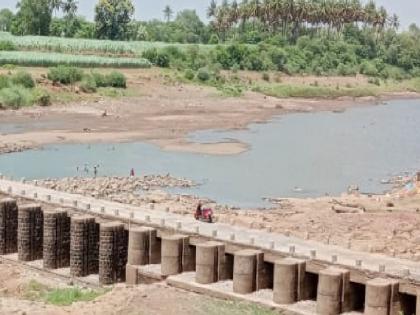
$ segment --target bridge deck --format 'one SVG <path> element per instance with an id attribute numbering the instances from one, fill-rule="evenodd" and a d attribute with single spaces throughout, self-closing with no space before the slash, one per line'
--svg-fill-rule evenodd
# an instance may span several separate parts
<path id="1" fill-rule="evenodd" d="M 319 269 L 321 264 L 332 264 L 334 254 L 338 258 L 335 263 L 352 270 L 352 281 L 364 283 L 368 279 L 379 275 L 397 278 L 401 279 L 400 291 L 415 295 L 417 287 L 420 283 L 420 263 L 412 261 L 352 250 L 335 246 L 323 244 L 316 242 L 264 231 L 244 228 L 221 223 L 209 224 L 198 222 L 191 217 L 169 213 L 157 204 L 153 210 L 147 205 L 140 207 L 97 199 L 81 195 L 67 193 L 5 179 L 0 179 L 0 191 L 7 194 L 30 199 L 34 199 L 34 192 L 38 195 L 37 201 L 47 202 L 86 211 L 88 203 L 90 207 L 89 212 L 101 214 L 101 209 L 105 207 L 105 214 L 120 219 L 131 220 L 135 222 L 146 222 L 150 218 L 149 223 L 159 227 L 165 219 L 165 228 L 172 228 L 177 229 L 181 232 L 230 242 L 232 233 L 236 234 L 234 244 L 258 247 L 272 254 L 274 260 L 277 254 L 285 256 L 289 254 L 290 246 L 294 246 L 295 250 L 294 256 L 310 258 L 310 251 L 316 250 L 316 259 L 308 263 L 308 271 Z M 362 266 L 356 266 L 356 260 L 362 260 Z M 114 214 L 116 209 L 120 212 L 118 216 Z M 385 266 L 385 271 L 380 269 L 380 265 Z M 73 201 L 77 201 L 77 207 L 74 207 Z M 213 234 L 217 229 L 217 237 Z M 269 261 L 271 255 L 266 255 Z M 51 195 L 51 200 L 46 197 Z M 12 193 L 8 190 L 12 187 Z M 274 249 L 271 248 L 274 241 Z"/>

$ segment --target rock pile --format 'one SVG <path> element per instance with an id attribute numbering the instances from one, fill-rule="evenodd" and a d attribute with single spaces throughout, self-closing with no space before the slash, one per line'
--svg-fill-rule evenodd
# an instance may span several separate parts
<path id="1" fill-rule="evenodd" d="M 22 145 L 24 144 L 10 143 L 0 143 L 0 154 L 5 154 L 9 153 L 20 152 L 34 148 L 32 146 Z"/>
<path id="2" fill-rule="evenodd" d="M 106 199 L 117 202 L 139 205 L 150 202 L 155 202 L 155 199 L 161 199 L 162 193 L 154 198 L 153 194 L 144 194 L 144 192 L 148 192 L 163 188 L 189 188 L 197 185 L 192 180 L 175 178 L 168 175 L 164 176 L 158 175 L 150 175 L 142 177 L 109 177 L 87 178 L 78 177 L 58 179 L 49 179 L 38 181 L 38 185 L 51 189 L 72 193 L 90 196 L 102 199 Z M 163 198 L 170 198 L 170 195 L 163 193 Z"/>

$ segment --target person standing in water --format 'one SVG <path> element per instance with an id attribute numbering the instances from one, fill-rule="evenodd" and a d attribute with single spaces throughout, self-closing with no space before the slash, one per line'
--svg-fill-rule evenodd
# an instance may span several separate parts
<path id="1" fill-rule="evenodd" d="M 95 165 L 93 169 L 94 173 L 94 178 L 96 178 L 98 173 L 98 165 Z"/>
<path id="2" fill-rule="evenodd" d="M 134 168 L 131 168 L 130 173 L 130 177 L 134 177 L 135 175 L 135 173 Z"/>

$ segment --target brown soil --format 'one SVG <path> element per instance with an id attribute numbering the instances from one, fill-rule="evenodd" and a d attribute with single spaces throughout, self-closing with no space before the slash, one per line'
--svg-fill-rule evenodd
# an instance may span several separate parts
<path id="1" fill-rule="evenodd" d="M 131 287 L 124 284 L 118 284 L 105 294 L 90 302 L 76 302 L 69 306 L 57 306 L 44 303 L 41 298 L 36 297 L 37 290 L 31 289 L 31 283 L 36 282 L 37 286 L 52 288 L 69 288 L 70 286 L 63 280 L 50 275 L 40 274 L 25 267 L 6 263 L 0 265 L 0 314 L 5 315 L 27 314 L 34 315 L 67 315 L 71 314 L 80 315 L 113 315 L 117 314 L 126 315 L 170 315 L 183 314 L 187 315 L 228 314 L 239 314 L 230 312 L 237 308 L 237 304 L 222 301 L 208 297 L 170 287 L 161 283 Z M 276 314 L 266 310 L 263 314 Z M 257 314 L 250 311 L 241 314 Z"/>

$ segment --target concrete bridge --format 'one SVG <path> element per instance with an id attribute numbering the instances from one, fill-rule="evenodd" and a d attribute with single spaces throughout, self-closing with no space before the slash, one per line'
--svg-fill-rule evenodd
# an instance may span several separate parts
<path id="1" fill-rule="evenodd" d="M 306 300 L 316 300 L 316 313 L 332 315 L 363 309 L 367 315 L 379 314 L 389 315 L 401 312 L 411 315 L 415 312 L 420 315 L 420 309 L 416 312 L 418 289 L 420 285 L 420 264 L 411 261 L 355 251 L 269 232 L 236 227 L 221 223 L 207 224 L 196 221 L 192 218 L 174 214 L 153 204 L 138 207 L 57 191 L 2 178 L 0 180 L 0 191 L 10 196 L 29 199 L 27 203 L 47 203 L 67 210 L 43 211 L 39 205 L 16 204 L 11 198 L 0 202 L 0 255 L 9 255 L 17 252 L 19 261 L 31 261 L 43 259 L 44 268 L 53 270 L 68 267 L 72 276 L 77 278 L 99 273 L 99 282 L 104 285 L 124 281 L 135 285 L 144 278 L 144 266 L 157 266 L 160 278 L 168 278 L 168 282 L 181 285 L 177 275 L 184 273 L 193 275 L 193 280 L 200 285 L 209 285 L 223 281 L 231 281 L 233 294 L 244 295 L 264 290 L 270 290 L 274 305 L 287 305 Z M 100 222 L 99 218 L 104 218 L 111 222 Z M 80 215 L 71 215 L 74 211 Z"/>

